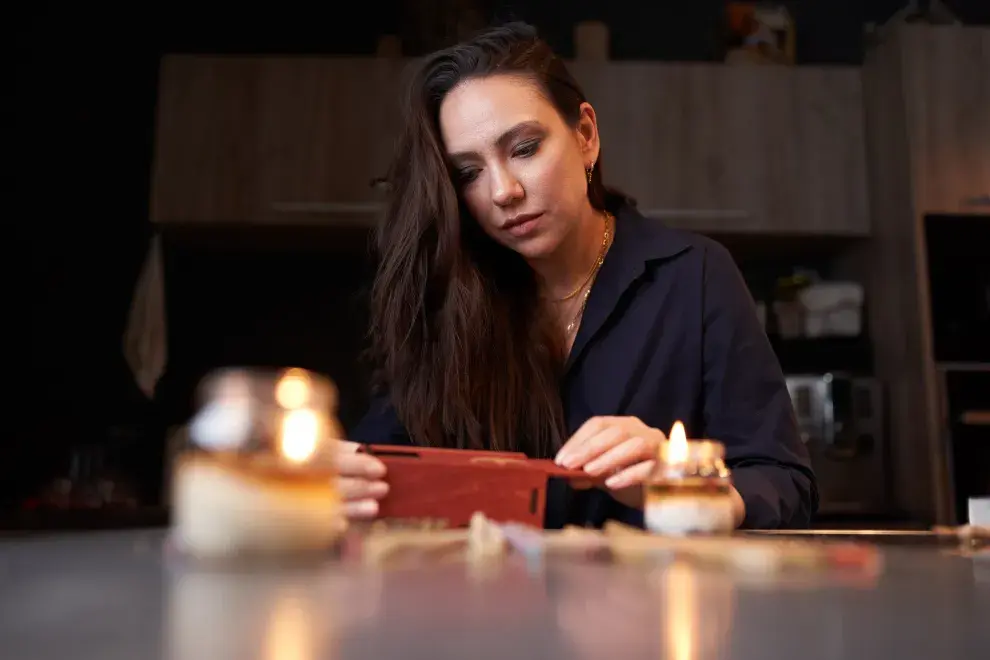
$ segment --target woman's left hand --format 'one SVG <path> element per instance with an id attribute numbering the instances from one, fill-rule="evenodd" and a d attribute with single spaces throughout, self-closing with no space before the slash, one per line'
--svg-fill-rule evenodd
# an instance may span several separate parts
<path id="1" fill-rule="evenodd" d="M 582 469 L 592 476 L 609 475 L 604 484 L 619 501 L 631 507 L 641 508 L 643 500 L 641 485 L 654 470 L 659 445 L 667 439 L 662 431 L 648 426 L 636 417 L 627 416 L 613 417 L 604 416 L 591 418 L 581 426 L 563 446 L 554 460 L 557 464 L 572 469 Z"/>

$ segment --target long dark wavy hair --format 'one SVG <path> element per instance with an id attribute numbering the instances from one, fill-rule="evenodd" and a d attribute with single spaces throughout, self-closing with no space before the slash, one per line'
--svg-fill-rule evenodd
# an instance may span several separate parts
<path id="1" fill-rule="evenodd" d="M 391 198 L 376 237 L 379 264 L 371 295 L 371 355 L 378 368 L 377 385 L 386 390 L 400 420 L 414 442 L 419 445 L 524 452 L 531 456 L 550 456 L 560 445 L 565 431 L 559 388 L 565 349 L 552 320 L 539 303 L 535 275 L 520 256 L 489 238 L 465 209 L 445 154 L 439 127 L 439 108 L 447 93 L 465 79 L 500 74 L 522 74 L 534 81 L 568 124 L 576 126 L 585 96 L 562 62 L 528 24 L 512 23 L 489 29 L 467 41 L 425 57 L 410 77 L 403 100 L 404 122 L 388 177 Z M 604 186 L 599 157 L 588 190 L 590 203 L 600 211 L 620 204 L 625 198 Z"/>

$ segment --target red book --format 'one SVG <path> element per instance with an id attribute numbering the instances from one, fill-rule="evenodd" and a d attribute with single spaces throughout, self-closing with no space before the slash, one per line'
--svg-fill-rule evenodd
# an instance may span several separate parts
<path id="1" fill-rule="evenodd" d="M 362 450 L 378 457 L 386 466 L 390 493 L 380 502 L 379 518 L 444 520 L 449 527 L 466 527 L 476 511 L 497 522 L 515 522 L 538 527 L 543 526 L 548 478 L 553 477 L 586 481 L 594 479 L 583 471 L 562 468 L 550 460 L 530 459 L 521 453 L 374 445 L 367 445 Z"/>

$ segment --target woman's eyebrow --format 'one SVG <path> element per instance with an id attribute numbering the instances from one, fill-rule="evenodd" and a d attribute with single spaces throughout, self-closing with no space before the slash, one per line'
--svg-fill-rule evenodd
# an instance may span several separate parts
<path id="1" fill-rule="evenodd" d="M 518 123 L 504 132 L 497 138 L 496 143 L 498 147 L 503 149 L 509 144 L 519 137 L 520 134 L 533 129 L 542 130 L 542 124 L 534 120 L 529 120 Z M 456 160 L 473 156 L 475 152 L 458 152 L 450 155 L 451 160 Z"/>

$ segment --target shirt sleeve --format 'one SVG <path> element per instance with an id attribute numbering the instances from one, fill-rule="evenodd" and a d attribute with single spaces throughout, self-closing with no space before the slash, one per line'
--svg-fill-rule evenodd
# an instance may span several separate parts
<path id="1" fill-rule="evenodd" d="M 412 445 L 409 434 L 400 421 L 395 410 L 387 396 L 378 396 L 372 400 L 366 413 L 350 431 L 348 435 L 349 440 L 363 444 L 398 445 Z"/>
<path id="2" fill-rule="evenodd" d="M 733 481 L 745 504 L 746 514 L 743 526 L 749 528 L 807 528 L 818 506 L 818 491 L 808 452 L 799 435 L 791 401 L 780 365 L 756 314 L 753 299 L 731 255 L 718 243 L 710 243 L 705 256 L 703 296 L 703 415 L 706 437 L 716 438 L 726 445 L 726 462 L 733 474 Z"/>

